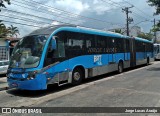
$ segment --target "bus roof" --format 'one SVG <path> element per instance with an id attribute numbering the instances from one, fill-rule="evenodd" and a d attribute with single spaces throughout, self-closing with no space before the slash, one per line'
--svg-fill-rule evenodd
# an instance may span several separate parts
<path id="1" fill-rule="evenodd" d="M 54 26 L 50 26 L 38 29 L 29 34 L 30 35 L 50 35 L 55 31 L 63 31 L 61 30 L 72 31 L 86 33 L 100 35 L 115 37 L 122 38 L 126 38 L 128 39 L 132 37 L 126 36 L 121 34 L 108 31 L 101 30 L 89 28 L 79 26 L 73 25 L 52 25 Z M 151 41 L 137 37 L 134 37 L 135 39 L 140 41 L 152 43 Z"/>
<path id="2" fill-rule="evenodd" d="M 146 39 L 141 38 L 137 37 L 135 37 L 135 40 L 138 40 L 144 42 L 153 43 L 153 42 Z"/>
<path id="3" fill-rule="evenodd" d="M 121 35 L 122 34 L 112 32 L 106 31 L 95 29 L 83 27 L 72 25 L 52 25 L 54 26 L 50 26 L 38 29 L 30 33 L 28 36 L 31 35 L 49 35 L 53 33 L 54 31 L 58 29 L 59 30 L 64 30 L 69 31 L 73 30 L 72 31 L 74 30 L 79 32 L 86 33 L 101 35 L 105 35 L 117 37 L 123 38 L 121 37 L 125 38 L 129 38 L 127 36 Z"/>
<path id="4" fill-rule="evenodd" d="M 53 33 L 53 31 L 61 27 L 77 27 L 73 25 L 51 25 L 53 26 L 44 27 L 36 30 L 30 33 L 29 35 L 49 35 Z"/>
<path id="5" fill-rule="evenodd" d="M 118 33 L 113 33 L 115 32 L 101 30 L 89 28 L 76 26 L 78 27 L 77 28 L 81 29 L 80 30 L 80 32 L 84 33 L 88 33 L 92 34 L 101 35 L 115 37 L 126 38 L 130 38 L 129 37 Z"/>

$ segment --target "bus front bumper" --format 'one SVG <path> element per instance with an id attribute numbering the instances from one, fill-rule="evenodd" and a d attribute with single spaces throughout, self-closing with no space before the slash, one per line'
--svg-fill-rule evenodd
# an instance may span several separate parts
<path id="1" fill-rule="evenodd" d="M 23 81 L 10 78 L 7 78 L 7 80 L 9 88 L 15 88 L 23 90 L 43 90 L 47 89 L 46 81 L 46 77 L 42 75 L 40 76 L 39 76 L 33 79 L 29 80 L 23 80 Z"/>

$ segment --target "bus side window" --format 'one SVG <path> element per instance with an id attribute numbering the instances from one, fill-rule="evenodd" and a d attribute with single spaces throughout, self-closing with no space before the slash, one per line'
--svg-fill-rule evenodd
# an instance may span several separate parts
<path id="1" fill-rule="evenodd" d="M 91 47 L 91 40 L 86 40 L 86 48 L 87 48 Z"/>
<path id="2" fill-rule="evenodd" d="M 59 40 L 59 37 L 57 40 L 57 48 L 54 52 L 53 58 L 54 57 L 56 58 L 65 57 L 65 46 L 64 41 Z"/>
<path id="3" fill-rule="evenodd" d="M 51 47 L 51 42 L 50 42 L 48 47 L 47 54 L 47 58 L 52 58 L 54 50 L 51 49 L 52 45 Z"/>
<path id="4" fill-rule="evenodd" d="M 126 51 L 126 52 L 130 52 L 130 44 L 128 39 L 124 40 L 126 41 L 126 49 L 125 47 Z"/>
<path id="5" fill-rule="evenodd" d="M 113 53 L 113 49 L 115 46 L 114 38 L 110 37 L 107 37 L 107 43 L 108 53 Z"/>
<path id="6" fill-rule="evenodd" d="M 101 48 L 105 48 L 106 46 L 106 44 L 105 37 L 101 36 L 96 36 L 97 40 L 97 47 Z"/>
<path id="7" fill-rule="evenodd" d="M 88 35 L 84 34 L 83 33 L 84 37 L 83 39 L 87 41 L 84 42 L 86 42 L 85 47 L 88 48 L 95 47 L 95 36 L 93 35 Z"/>
<path id="8" fill-rule="evenodd" d="M 79 35 L 79 33 L 75 32 L 69 32 L 67 36 L 67 45 L 66 43 L 67 47 L 66 50 L 67 54 L 66 52 L 67 57 L 69 57 L 69 58 L 77 56 L 82 55 L 84 50 L 82 49 L 86 46 L 84 46 L 85 44 L 84 38 Z"/>
<path id="9" fill-rule="evenodd" d="M 121 53 L 125 51 L 124 48 L 125 46 L 123 45 L 125 45 L 123 40 L 120 38 L 115 38 L 115 46 L 116 44 L 115 48 L 118 50 L 115 52 L 120 53 Z"/>

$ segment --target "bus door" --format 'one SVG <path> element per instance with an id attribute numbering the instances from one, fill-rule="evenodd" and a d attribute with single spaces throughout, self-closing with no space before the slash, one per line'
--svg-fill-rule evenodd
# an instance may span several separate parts
<path id="1" fill-rule="evenodd" d="M 124 55 L 124 59 L 125 61 L 130 60 L 130 52 L 129 54 L 130 50 L 130 44 L 128 39 L 124 39 L 124 44 L 125 42 L 124 49 L 124 53 L 125 51 Z"/>
<path id="2" fill-rule="evenodd" d="M 58 81 L 68 80 L 67 79 L 69 74 L 68 69 L 69 65 L 68 62 L 60 63 L 66 60 L 65 45 L 64 37 L 63 37 L 64 32 L 62 33 L 63 32 L 59 32 L 55 37 L 52 38 L 56 40 L 56 42 L 55 49 L 51 50 L 50 47 L 52 45 L 51 42 L 51 40 L 49 45 L 48 48 L 46 56 L 45 63 L 44 67 L 45 66 L 51 65 L 50 66 L 50 67 L 52 71 L 53 74 L 56 75 L 54 74 L 58 75 Z M 63 76 L 61 75 L 64 74 Z"/>
<path id="3" fill-rule="evenodd" d="M 136 66 L 136 49 L 135 46 L 136 48 L 135 43 L 135 38 L 130 38 L 130 66 L 132 67 Z"/>
<path id="4" fill-rule="evenodd" d="M 115 39 L 114 38 L 110 38 L 109 40 L 108 38 L 108 47 L 110 52 L 108 56 L 110 57 L 108 57 L 109 63 L 113 63 L 116 62 L 116 58 L 115 51 L 116 50 L 115 46 L 116 48 L 115 43 Z"/>

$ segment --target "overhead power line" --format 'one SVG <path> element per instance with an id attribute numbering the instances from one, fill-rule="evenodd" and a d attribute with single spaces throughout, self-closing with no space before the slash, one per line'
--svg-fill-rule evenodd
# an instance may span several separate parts
<path id="1" fill-rule="evenodd" d="M 27 13 L 24 13 L 17 11 L 6 9 L 2 9 L 5 10 L 8 12 L 11 12 L 16 14 L 19 15 L 26 15 L 28 18 L 28 16 L 41 19 L 51 21 L 53 22 L 54 21 L 64 24 L 74 25 L 76 24 L 67 23 L 60 21 L 54 20 L 47 18 L 41 17 L 36 15 L 32 15 Z"/>
<path id="2" fill-rule="evenodd" d="M 19 18 L 15 16 L 1 15 L 0 16 L 9 18 L 16 19 L 24 21 L 28 23 L 28 22 L 42 24 L 51 24 L 49 23 L 38 21 L 32 19 L 21 17 L 23 18 Z"/>
<path id="3" fill-rule="evenodd" d="M 63 18 L 68 19 L 69 19 L 73 21 L 77 21 L 78 20 L 68 17 L 66 17 L 59 15 L 53 13 L 48 11 L 49 12 L 47 12 L 43 10 L 38 10 L 34 8 L 31 8 L 17 4 L 13 3 L 11 4 L 24 8 L 32 10 L 45 14 L 51 14 L 51 15 L 59 17 L 65 19 Z M 19 2 L 22 4 L 24 3 Z M 25 3 L 24 5 L 26 5 Z"/>
<path id="4" fill-rule="evenodd" d="M 153 18 L 153 17 L 149 15 L 134 5 L 130 3 L 125 0 L 122 0 L 132 6 L 134 6 L 134 8 L 137 8 L 135 9 L 141 12 L 146 15 L 148 15 L 148 16 Z M 148 18 L 141 15 L 136 12 L 132 11 L 133 15 L 134 13 L 136 17 L 141 17 L 141 18 L 149 20 Z M 111 1 L 115 4 L 112 5 L 118 4 L 116 5 L 119 5 L 120 8 L 123 8 L 124 6 L 117 2 L 112 1 L 114 0 L 109 0 L 107 1 Z M 106 3 L 108 2 L 104 0 L 100 0 L 106 2 Z"/>
<path id="5" fill-rule="evenodd" d="M 125 0 L 122 0 L 125 2 L 129 4 L 129 5 L 133 5 L 136 9 L 137 10 L 146 15 L 152 18 L 154 17 L 150 15 L 149 15 L 145 12 L 136 6 L 129 2 Z"/>
<path id="6" fill-rule="evenodd" d="M 121 8 L 126 7 L 117 2 L 111 1 L 113 0 L 107 0 L 110 1 L 114 4 L 116 4 L 120 6 Z M 104 1 L 105 0 L 103 0 L 103 1 Z"/>
<path id="7" fill-rule="evenodd" d="M 45 5 L 39 2 L 37 2 L 33 0 L 28 1 L 26 0 L 22 0 L 28 3 L 32 4 L 35 3 L 33 4 L 38 4 L 44 7 L 50 8 L 57 11 L 62 12 L 65 14 L 68 14 L 70 16 L 74 16 L 75 17 L 76 16 L 90 20 L 98 21 L 102 23 L 103 22 L 104 23 L 113 24 L 117 24 L 117 25 L 120 23 L 115 23 L 102 20 L 89 17 L 84 16 L 74 13 L 60 9 L 47 5 Z M 16 0 L 14 0 L 14 1 L 15 1 Z"/>
<path id="8" fill-rule="evenodd" d="M 28 24 L 20 23 L 12 21 L 2 20 L 2 22 L 6 22 L 11 23 L 22 25 L 35 27 L 40 27 L 42 26 Z"/>
<path id="9" fill-rule="evenodd" d="M 111 0 L 105 1 L 107 0 L 99 0 L 101 1 L 108 4 L 121 8 L 119 5 L 115 4 L 114 5 L 112 1 L 112 3 L 108 2 L 109 1 Z"/>
<path id="10" fill-rule="evenodd" d="M 48 20 L 48 21 L 56 21 L 63 24 L 67 24 L 68 25 L 82 26 L 82 27 L 87 27 L 88 29 L 90 27 L 84 26 L 84 25 L 77 25 L 77 24 L 73 24 L 73 23 L 66 23 L 67 22 L 57 21 L 57 20 L 53 20 L 48 18 L 41 17 L 36 15 L 32 15 L 27 13 L 23 13 L 18 11 L 10 10 L 9 9 L 1 9 L 8 12 L 14 13 L 18 15 L 23 15 L 23 16 L 26 15 L 28 17 L 40 18 L 40 19 Z M 12 21 L 12 22 L 10 21 L 10 23 L 20 24 L 20 23 L 17 23 Z M 4 22 L 9 22 L 9 21 L 4 21 Z M 31 25 L 27 25 L 27 26 L 31 26 Z M 42 27 L 42 26 L 38 26 L 38 27 Z M 100 29 L 100 28 L 97 28 L 97 29 Z M 22 23 L 21 23 L 22 24 Z"/>

